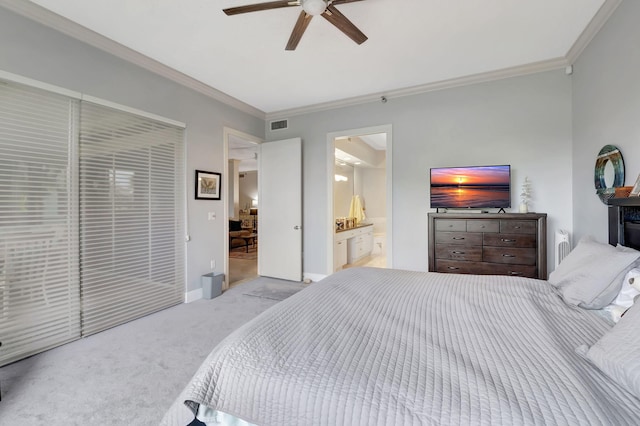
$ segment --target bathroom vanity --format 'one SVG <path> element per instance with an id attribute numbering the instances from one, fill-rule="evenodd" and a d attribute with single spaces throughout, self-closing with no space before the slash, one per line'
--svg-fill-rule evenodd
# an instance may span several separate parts
<path id="1" fill-rule="evenodd" d="M 340 270 L 346 264 L 352 264 L 365 257 L 371 255 L 373 248 L 373 224 L 364 224 L 352 228 L 336 231 L 334 239 L 334 271 Z"/>

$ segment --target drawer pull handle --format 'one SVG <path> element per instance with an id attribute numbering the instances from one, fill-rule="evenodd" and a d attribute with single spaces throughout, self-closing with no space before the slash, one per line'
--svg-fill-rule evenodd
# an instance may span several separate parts
<path id="1" fill-rule="evenodd" d="M 510 275 L 514 276 L 518 276 L 522 275 L 522 273 L 515 271 L 510 271 Z"/>
<path id="2" fill-rule="evenodd" d="M 452 254 L 465 254 L 465 252 L 459 251 L 452 251 Z"/>
<path id="3" fill-rule="evenodd" d="M 522 227 L 518 226 L 514 226 L 515 229 L 519 229 Z"/>
<path id="4" fill-rule="evenodd" d="M 448 266 L 447 269 L 452 270 L 456 270 L 460 269 L 458 267 Z"/>
<path id="5" fill-rule="evenodd" d="M 514 242 L 517 240 L 512 239 L 508 239 L 504 238 L 500 240 L 503 242 Z"/>
<path id="6" fill-rule="evenodd" d="M 501 256 L 506 257 L 513 258 L 517 256 L 509 254 L 508 254 L 504 254 Z"/>
<path id="7" fill-rule="evenodd" d="M 456 240 L 463 240 L 466 238 L 462 237 L 454 237 L 451 239 Z"/>

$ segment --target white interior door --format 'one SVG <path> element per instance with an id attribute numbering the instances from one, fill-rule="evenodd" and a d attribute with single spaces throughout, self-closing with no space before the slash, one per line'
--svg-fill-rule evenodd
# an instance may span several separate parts
<path id="1" fill-rule="evenodd" d="M 286 140 L 261 143 L 259 159 L 259 217 L 258 270 L 259 275 L 294 281 L 302 281 L 302 183 L 301 138 L 295 138 Z"/>

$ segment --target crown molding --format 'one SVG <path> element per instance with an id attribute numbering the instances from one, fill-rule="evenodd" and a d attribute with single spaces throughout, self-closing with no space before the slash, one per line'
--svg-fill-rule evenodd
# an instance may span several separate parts
<path id="1" fill-rule="evenodd" d="M 621 4 L 622 0 L 606 0 L 573 45 L 568 52 L 566 56 L 568 65 L 572 65 L 592 40 L 605 24 L 620 4 Z"/>
<path id="2" fill-rule="evenodd" d="M 20 15 L 108 53 L 186 87 L 241 111 L 261 119 L 265 119 L 265 113 L 258 109 L 201 82 L 121 44 L 38 5 L 27 0 L 0 0 L 0 6 Z"/>
<path id="3" fill-rule="evenodd" d="M 482 73 L 456 78 L 405 88 L 392 90 L 330 102 L 268 113 L 266 115 L 266 121 L 340 108 L 380 101 L 383 95 L 387 100 L 430 92 L 509 78 L 564 68 L 568 65 L 566 58 L 562 57 L 554 59 Z"/>
<path id="4" fill-rule="evenodd" d="M 113 55 L 147 70 L 221 102 L 229 106 L 266 121 L 379 101 L 382 96 L 388 99 L 403 97 L 439 90 L 492 81 L 563 68 L 573 64 L 620 4 L 622 0 L 606 0 L 596 14 L 564 57 L 456 78 L 405 88 L 392 90 L 334 101 L 266 113 L 256 108 L 125 46 L 29 1 L 23 0 L 0 0 L 0 5 L 11 11 Z"/>

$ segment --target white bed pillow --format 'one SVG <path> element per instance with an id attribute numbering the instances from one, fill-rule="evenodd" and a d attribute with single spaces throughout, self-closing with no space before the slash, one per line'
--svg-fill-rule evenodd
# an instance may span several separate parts
<path id="1" fill-rule="evenodd" d="M 640 399 L 640 331 L 640 303 L 632 306 L 625 314 L 617 324 L 590 348 L 582 346 L 577 349 L 578 353 L 587 359 L 613 380 L 636 397 Z"/>
<path id="2" fill-rule="evenodd" d="M 635 297 L 640 294 L 640 290 L 636 289 L 633 285 L 635 281 L 636 285 L 640 282 L 640 269 L 636 268 L 629 270 L 625 277 L 619 293 L 613 303 L 613 304 L 627 308 L 631 307 L 633 305 Z"/>
<path id="3" fill-rule="evenodd" d="M 595 241 L 592 237 L 587 236 L 582 238 L 576 246 L 549 276 L 549 282 L 558 288 L 566 303 L 588 309 L 602 309 L 613 301 L 620 290 L 624 278 L 628 271 L 636 266 L 640 256 L 640 252 L 626 247 L 616 247 Z"/>
<path id="4" fill-rule="evenodd" d="M 625 276 L 620 290 L 617 296 L 611 304 L 607 306 L 602 310 L 606 315 L 608 319 L 615 323 L 619 321 L 622 313 L 624 313 L 628 308 L 632 306 L 636 297 L 640 296 L 640 291 L 633 286 L 634 282 L 640 289 L 640 268 L 633 268 Z"/>

